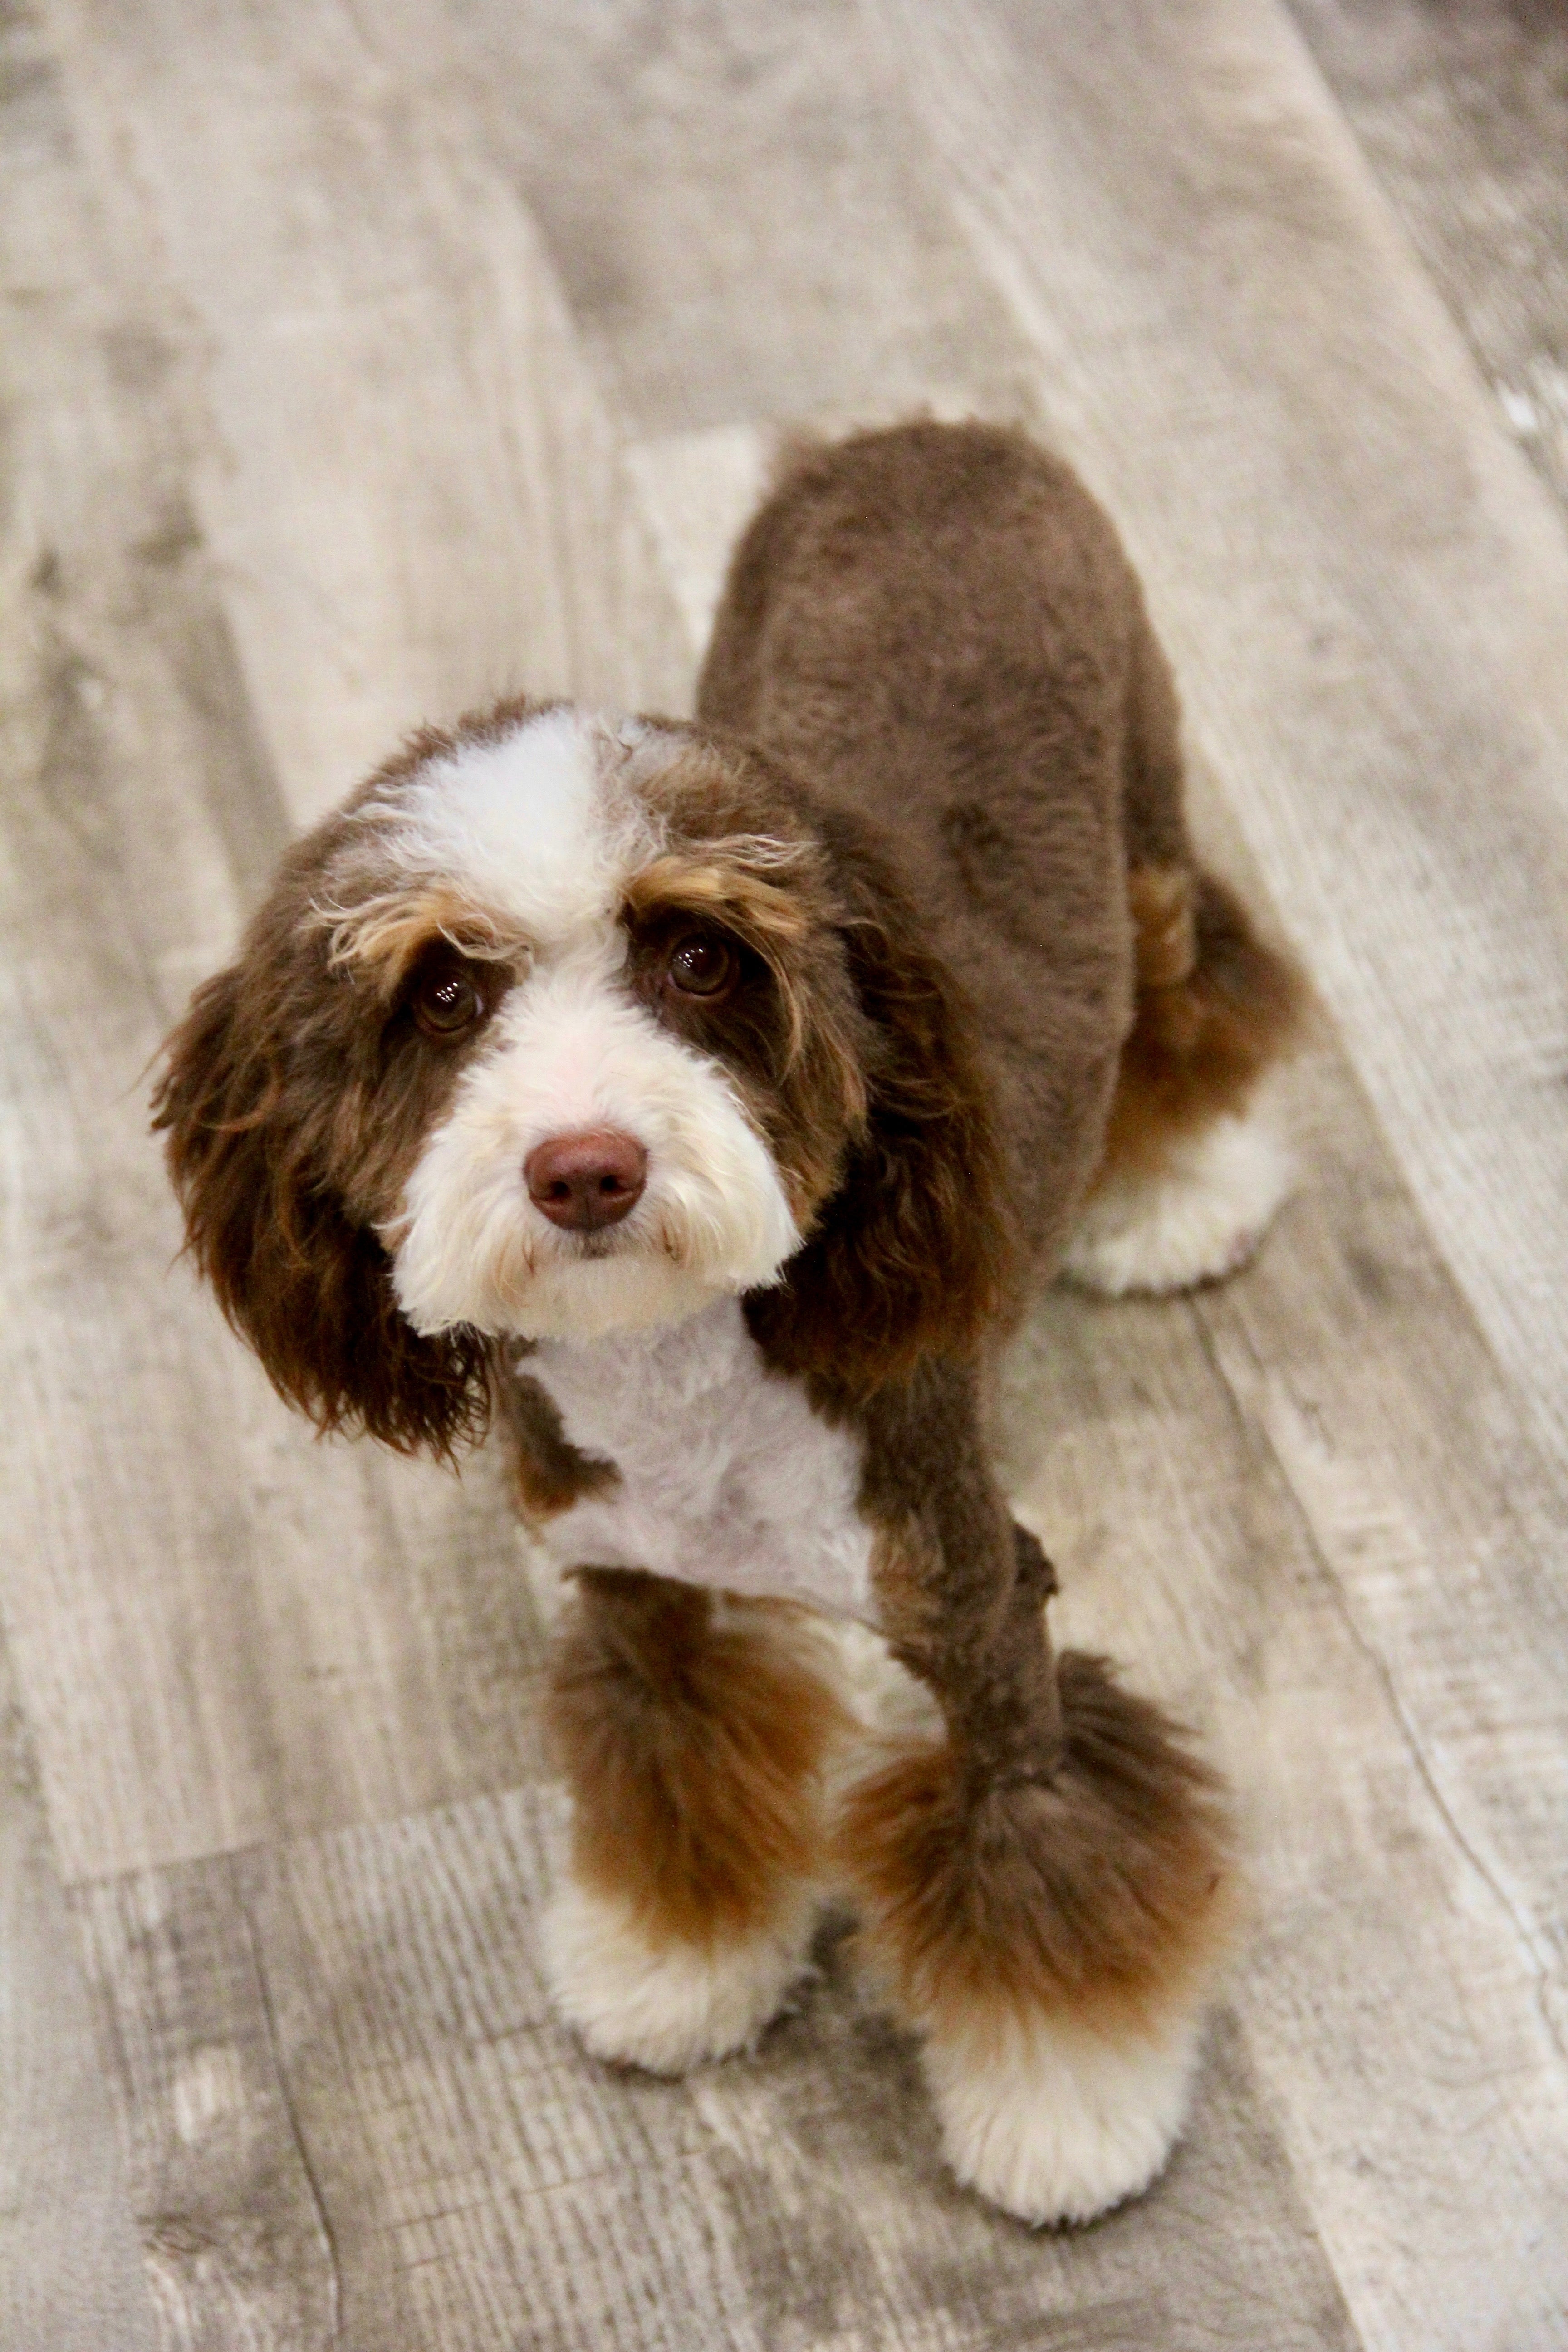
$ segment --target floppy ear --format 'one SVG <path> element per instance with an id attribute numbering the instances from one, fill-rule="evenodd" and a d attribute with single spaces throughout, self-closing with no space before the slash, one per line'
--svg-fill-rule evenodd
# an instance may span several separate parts
<path id="1" fill-rule="evenodd" d="M 352 1218 L 328 1171 L 335 1076 L 324 1040 L 310 1040 L 308 1018 L 284 969 L 285 952 L 258 927 L 240 962 L 204 984 L 165 1049 L 165 1067 L 153 1095 L 154 1128 L 167 1132 L 167 1166 L 185 1215 L 186 1246 L 235 1328 L 252 1345 L 278 1391 L 325 1431 L 361 1428 L 401 1452 L 426 1450 L 449 1459 L 458 1440 L 482 1434 L 490 1404 L 487 1349 L 479 1334 L 463 1328 L 428 1338 L 416 1333 L 396 1307 L 388 1255 L 374 1230 Z M 341 1084 L 345 1056 L 338 1054 L 335 1083 Z"/>
<path id="2" fill-rule="evenodd" d="M 867 1128 L 847 1160 L 842 1181 L 777 1287 L 750 1294 L 745 1306 L 752 1332 L 771 1361 L 845 1398 L 859 1397 L 908 1374 L 925 1355 L 967 1356 L 1009 1300 L 1018 1255 L 999 1139 L 963 1002 L 949 971 L 925 943 L 919 916 L 872 840 L 855 819 L 832 812 L 819 821 L 847 914 L 841 934 L 869 1035 Z"/>

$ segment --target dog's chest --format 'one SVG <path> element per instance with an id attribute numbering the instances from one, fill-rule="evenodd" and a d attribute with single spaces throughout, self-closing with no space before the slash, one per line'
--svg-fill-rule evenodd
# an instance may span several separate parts
<path id="1" fill-rule="evenodd" d="M 674 1328 L 644 1337 L 619 1335 L 584 1346 L 542 1341 L 523 1367 L 553 1398 L 571 1444 L 616 1465 L 620 1479 L 607 1493 L 583 1499 L 547 1523 L 544 1541 L 559 1567 L 629 1567 L 751 1596 L 780 1598 L 874 1623 L 869 1528 L 858 1508 L 862 1445 L 852 1431 L 833 1427 L 811 1409 L 800 1382 L 769 1371 L 746 1328 L 738 1301 L 721 1301 Z"/>

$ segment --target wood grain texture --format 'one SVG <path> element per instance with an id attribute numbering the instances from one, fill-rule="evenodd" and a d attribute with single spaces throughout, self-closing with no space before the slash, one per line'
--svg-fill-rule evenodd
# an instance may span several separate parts
<path id="1" fill-rule="evenodd" d="M 4 1648 L 0 1645 L 0 2345 L 17 2352 L 152 2352 L 153 2324 L 128 2202 L 126 2175 L 110 2095 L 99 2063 L 89 2001 L 74 1948 L 72 1923 L 57 1874 L 31 1753 Z"/>
<path id="2" fill-rule="evenodd" d="M 225 2352 L 232 2346 L 317 2347 L 342 2341 L 339 2257 L 282 2074 L 271 1998 L 250 1907 L 254 1873 L 244 1859 L 225 1858 L 156 1876 L 143 1873 L 78 1890 L 75 1906 L 100 2000 L 102 2036 L 129 2129 L 131 2197 L 163 2344 L 184 2352 Z"/>
<path id="3" fill-rule="evenodd" d="M 765 428 L 744 424 L 632 441 L 625 460 L 647 520 L 659 567 L 677 603 L 695 659 L 704 652 L 732 548 L 764 493 L 775 437 Z"/>
<path id="4" fill-rule="evenodd" d="M 286 803 L 297 824 L 322 813 L 412 726 L 520 689 L 661 708 L 684 692 L 691 660 L 648 555 L 646 528 L 626 490 L 615 434 L 531 220 L 448 91 L 440 10 L 426 10 L 417 56 L 405 66 L 388 47 L 396 12 L 333 4 L 245 10 L 186 0 L 76 0 L 62 8 L 80 122 L 128 228 L 166 257 L 172 287 L 200 347 L 211 432 L 193 457 L 191 499 L 225 572 L 226 606 Z"/>
<path id="5" fill-rule="evenodd" d="M 1568 21 L 1553 0 L 1290 0 L 1293 13 L 1403 225 L 1490 381 L 1510 429 L 1563 506 L 1568 507 Z"/>
<path id="6" fill-rule="evenodd" d="M 1028 404 L 1029 352 L 1001 300 L 974 264 L 901 89 L 897 63 L 865 38 L 853 0 L 797 0 L 787 9 L 664 0 L 586 11 L 568 0 L 537 0 L 521 11 L 501 0 L 468 0 L 448 16 L 440 59 L 505 174 L 525 188 L 576 318 L 630 428 L 647 436 L 766 419 L 901 414 L 942 392 L 990 384 L 1003 402 Z M 409 71 L 429 68 L 432 13 L 417 0 L 398 0 L 381 17 Z"/>
<path id="7" fill-rule="evenodd" d="M 176 2344 L 224 2344 L 246 2280 L 290 2301 L 264 2321 L 283 2341 L 479 2352 L 522 2344 L 552 2352 L 679 2352 L 709 2343 L 747 2352 L 854 2346 L 858 2352 L 1038 2352 L 1038 2347 L 1348 2347 L 1355 2343 L 1231 2025 L 1217 2030 L 1190 2142 L 1150 2200 L 1089 2231 L 1039 2238 L 961 2195 L 944 2176 L 909 2050 L 858 2000 L 837 1945 L 824 1945 L 822 1976 L 754 2056 L 671 2084 L 595 2065 L 549 2013 L 538 1969 L 534 1924 L 563 1824 L 554 1793 L 518 1791 L 394 1823 L 299 1841 L 262 1857 L 205 1863 L 82 1892 L 139 2125 L 138 2205 Z"/>

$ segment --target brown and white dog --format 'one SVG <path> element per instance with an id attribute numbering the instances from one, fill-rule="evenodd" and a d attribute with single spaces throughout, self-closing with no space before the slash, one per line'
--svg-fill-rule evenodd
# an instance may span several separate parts
<path id="1" fill-rule="evenodd" d="M 984 1444 L 989 1368 L 1034 1286 L 1062 1266 L 1102 1289 L 1168 1288 L 1225 1272 L 1252 1251 L 1281 1193 L 1280 1156 L 1247 1110 L 1254 1082 L 1289 1032 L 1294 983 L 1188 846 L 1173 686 L 1108 521 L 1065 467 L 1005 431 L 919 424 L 798 456 L 736 553 L 691 725 L 519 701 L 414 741 L 291 851 L 234 965 L 204 986 L 172 1043 L 156 1104 L 195 1256 L 284 1395 L 319 1423 L 446 1454 L 496 1420 L 514 1450 L 521 1506 L 577 1592 L 553 1670 L 552 1724 L 574 1802 L 573 1857 L 543 1937 L 555 1998 L 595 2053 L 671 2073 L 751 2042 L 800 1974 L 823 1888 L 852 1888 L 888 1997 L 919 2034 L 950 2160 L 960 2177 L 1032 2221 L 1091 2216 L 1149 2181 L 1181 2126 L 1205 2002 L 1234 1907 L 1222 1793 L 1167 1722 L 1093 1657 L 1051 1654 L 1044 1619 L 1052 1572 L 1000 1495 Z M 812 1612 L 868 1622 L 936 1698 L 942 1728 L 905 1741 L 844 1790 L 841 1703 Z"/>

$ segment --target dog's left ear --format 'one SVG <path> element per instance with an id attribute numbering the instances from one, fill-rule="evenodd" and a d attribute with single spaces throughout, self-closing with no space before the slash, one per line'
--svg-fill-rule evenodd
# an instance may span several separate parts
<path id="1" fill-rule="evenodd" d="M 926 943 L 917 911 L 868 834 L 848 815 L 832 812 L 819 821 L 846 914 L 841 934 L 869 1037 L 867 1128 L 847 1156 L 842 1181 L 776 1287 L 750 1294 L 745 1306 L 752 1332 L 771 1361 L 845 1398 L 860 1397 L 909 1374 L 924 1355 L 966 1356 L 1008 1302 L 1018 1251 L 1007 1202 L 1001 1143 L 972 1035 L 971 1018 L 950 973 Z"/>
<path id="2" fill-rule="evenodd" d="M 398 1451 L 451 1457 L 458 1441 L 481 1434 L 490 1406 L 489 1357 L 483 1339 L 467 1328 L 429 1338 L 415 1332 L 396 1307 L 387 1255 L 375 1233 L 349 1214 L 331 1167 L 333 1125 L 347 1057 L 341 1040 L 312 1036 L 309 992 L 296 986 L 301 952 L 286 902 L 281 921 L 264 909 L 237 963 L 198 989 L 186 1018 L 169 1039 L 153 1103 L 155 1128 L 164 1132 L 170 1176 L 185 1214 L 186 1249 L 213 1288 L 228 1320 L 253 1347 L 279 1391 L 325 1431 L 363 1429 Z"/>

